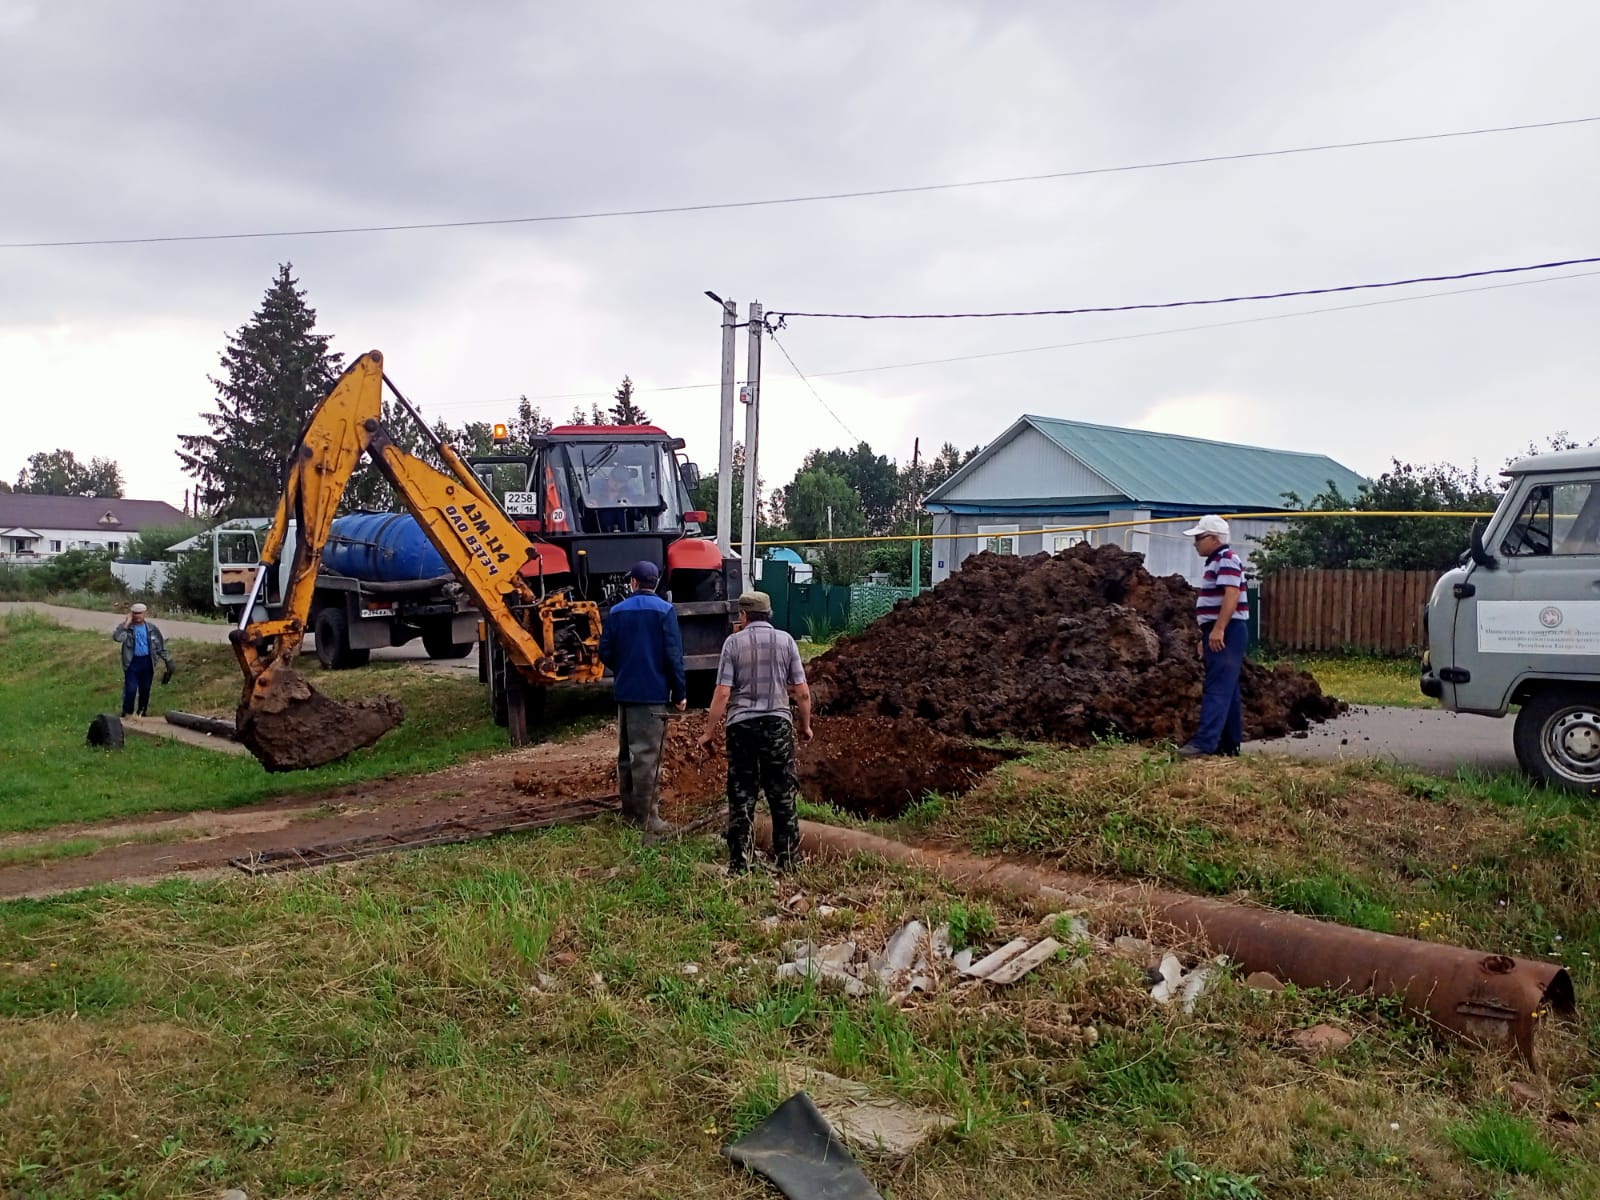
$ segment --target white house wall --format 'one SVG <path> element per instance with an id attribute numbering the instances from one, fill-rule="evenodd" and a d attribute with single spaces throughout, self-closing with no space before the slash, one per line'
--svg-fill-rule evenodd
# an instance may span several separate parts
<path id="1" fill-rule="evenodd" d="M 1065 526 L 1150 520 L 1150 511 L 1122 509 L 1104 513 L 1021 517 L 998 512 L 979 514 L 934 514 L 932 581 L 937 584 L 955 571 L 964 559 L 987 548 L 986 537 L 952 537 L 951 534 L 976 534 L 982 529 L 1008 525 L 1017 525 L 1017 554 L 1025 556 L 1053 549 L 1054 535 L 1040 532 L 1045 529 Z M 1180 533 L 1188 524 L 1174 522 L 1135 525 L 1090 531 L 1086 536 L 1093 544 L 1115 544 L 1144 555 L 1146 568 L 1156 576 L 1180 574 L 1194 584 L 1201 580 L 1204 565 L 1193 549 L 1193 541 Z M 1232 522 L 1232 544 L 1246 559 L 1247 567 L 1257 551 L 1260 538 L 1267 532 L 1286 528 L 1284 521 L 1253 520 Z"/>
<path id="2" fill-rule="evenodd" d="M 953 505 L 1013 500 L 1026 501 L 1042 497 L 1115 495 L 1115 488 L 1029 425 L 990 456 L 974 464 L 953 489 L 939 496 L 939 502 Z"/>
<path id="3" fill-rule="evenodd" d="M 1146 569 L 1156 576 L 1179 574 L 1196 584 L 1202 579 L 1204 564 L 1195 552 L 1192 539 L 1183 537 L 1181 531 L 1189 526 L 1187 522 L 1133 526 L 1120 541 L 1126 548 L 1144 554 Z M 1248 569 L 1259 547 L 1259 539 L 1269 532 L 1286 528 L 1286 522 L 1265 520 L 1232 521 L 1230 528 L 1230 544 L 1245 560 Z M 1149 514 L 1138 513 L 1139 518 Z"/>
<path id="4" fill-rule="evenodd" d="M 950 576 L 965 558 L 988 549 L 988 536 L 950 536 L 955 535 L 976 535 L 994 527 L 1016 526 L 1016 550 L 1019 555 L 1026 556 L 1054 550 L 1058 534 L 1042 532 L 1076 526 L 1102 524 L 1109 519 L 1106 513 L 1086 513 L 1018 516 L 1001 513 L 977 514 L 958 514 L 938 513 L 934 515 L 932 579 L 935 584 Z M 1092 530 L 1081 535 L 1097 544 L 1116 531 Z M 1008 534 L 994 532 L 990 536 L 1003 537 Z"/>
<path id="5" fill-rule="evenodd" d="M 38 540 L 33 543 L 31 555 L 24 555 L 23 558 L 45 559 L 70 549 L 89 547 L 103 550 L 114 543 L 118 551 L 125 550 L 129 541 L 137 534 L 132 530 L 120 530 L 113 532 L 102 529 L 85 530 L 81 529 L 73 530 L 45 528 L 30 524 L 29 529 L 40 534 Z M 0 561 L 12 561 L 10 538 L 6 538 L 0 546 Z"/>

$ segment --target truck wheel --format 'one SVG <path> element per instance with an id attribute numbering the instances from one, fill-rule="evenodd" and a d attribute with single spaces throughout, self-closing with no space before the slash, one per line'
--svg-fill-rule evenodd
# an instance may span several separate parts
<path id="1" fill-rule="evenodd" d="M 314 629 L 317 656 L 324 669 L 339 670 L 365 666 L 370 658 L 370 649 L 353 649 L 349 643 L 347 615 L 340 607 L 325 607 L 319 611 L 315 618 Z"/>
<path id="2" fill-rule="evenodd" d="M 426 652 L 431 659 L 442 660 L 463 658 L 473 650 L 474 642 L 458 643 L 453 641 L 452 623 L 447 620 L 440 622 L 431 622 L 423 626 L 422 640 Z"/>
<path id="3" fill-rule="evenodd" d="M 507 727 L 509 720 L 509 700 L 507 688 L 507 659 L 496 638 L 490 635 L 483 644 L 481 652 L 488 661 L 487 680 L 490 691 L 492 720 L 497 726 Z"/>
<path id="4" fill-rule="evenodd" d="M 508 717 L 507 726 L 510 743 L 514 746 L 528 745 L 535 741 L 535 730 L 544 717 L 548 688 L 526 683 L 512 669 L 507 678 L 507 705 Z"/>
<path id="5" fill-rule="evenodd" d="M 705 709 L 710 707 L 716 685 L 717 671 L 714 669 L 686 671 L 686 687 L 688 706 L 695 709 Z"/>
<path id="6" fill-rule="evenodd" d="M 1588 795 L 1600 795 L 1600 690 L 1577 687 L 1552 687 L 1534 694 L 1522 707 L 1516 719 L 1513 738 L 1517 759 L 1524 770 L 1549 786 Z"/>

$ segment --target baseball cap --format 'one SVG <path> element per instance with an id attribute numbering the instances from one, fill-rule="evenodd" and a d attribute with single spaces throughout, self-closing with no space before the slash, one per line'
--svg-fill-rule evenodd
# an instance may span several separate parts
<path id="1" fill-rule="evenodd" d="M 142 603 L 135 603 L 130 608 L 130 613 L 137 614 L 142 614 L 147 612 L 147 606 Z"/>
<path id="2" fill-rule="evenodd" d="M 629 572 L 629 576 L 643 584 L 653 587 L 660 579 L 660 570 L 656 564 L 648 560 L 641 560 L 633 565 Z"/>
<path id="3" fill-rule="evenodd" d="M 738 599 L 738 605 L 741 610 L 769 613 L 772 611 L 771 599 L 768 594 L 760 591 L 749 591 L 741 594 Z"/>
<path id="4" fill-rule="evenodd" d="M 1183 531 L 1183 536 L 1194 537 L 1206 534 L 1213 534 L 1226 540 L 1229 535 L 1229 527 L 1227 522 L 1219 516 L 1214 514 L 1208 514 L 1200 518 L 1194 527 Z"/>

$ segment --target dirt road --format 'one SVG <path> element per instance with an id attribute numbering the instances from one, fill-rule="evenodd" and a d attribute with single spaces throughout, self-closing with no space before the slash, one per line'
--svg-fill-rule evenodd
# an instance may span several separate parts
<path id="1" fill-rule="evenodd" d="M 122 613 L 100 612 L 29 601 L 25 602 L 0 602 L 0 614 L 12 611 L 31 610 L 51 618 L 69 628 L 104 633 L 107 637 L 122 619 Z M 477 672 L 477 650 L 458 660 L 431 660 L 418 639 L 400 647 L 386 647 L 373 650 L 373 658 L 385 661 L 410 661 L 434 670 Z M 162 619 L 155 621 L 167 638 L 227 645 L 230 624 Z M 310 652 L 315 646 L 315 635 L 307 635 L 302 652 Z"/>
<path id="2" fill-rule="evenodd" d="M 1516 771 L 1518 767 L 1512 747 L 1512 721 L 1437 710 L 1374 706 L 1359 708 L 1299 735 L 1245 744 L 1246 752 L 1270 753 L 1310 759 L 1377 758 L 1412 766 L 1426 771 L 1452 775 L 1464 767 L 1484 771 Z"/>
<path id="3" fill-rule="evenodd" d="M 103 840 L 103 847 L 89 855 L 0 867 L 0 900 L 52 894 L 110 881 L 143 881 L 178 873 L 229 871 L 231 858 L 367 837 L 452 820 L 473 821 L 530 814 L 564 801 L 605 794 L 616 749 L 614 729 L 603 729 L 570 741 L 545 743 L 423 775 L 370 780 L 311 798 L 301 796 L 228 810 L 172 814 L 0 836 L 0 853 L 11 854 L 76 838 Z M 519 787 L 518 777 L 538 779 L 538 788 Z"/>

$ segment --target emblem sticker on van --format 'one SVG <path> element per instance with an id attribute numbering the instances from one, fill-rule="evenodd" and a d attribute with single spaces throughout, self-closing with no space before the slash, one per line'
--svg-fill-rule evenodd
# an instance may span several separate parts
<path id="1" fill-rule="evenodd" d="M 1478 651 L 1485 653 L 1516 653 L 1542 655 L 1600 655 L 1600 601 L 1572 601 L 1557 605 L 1539 601 L 1482 601 L 1477 606 Z"/>

